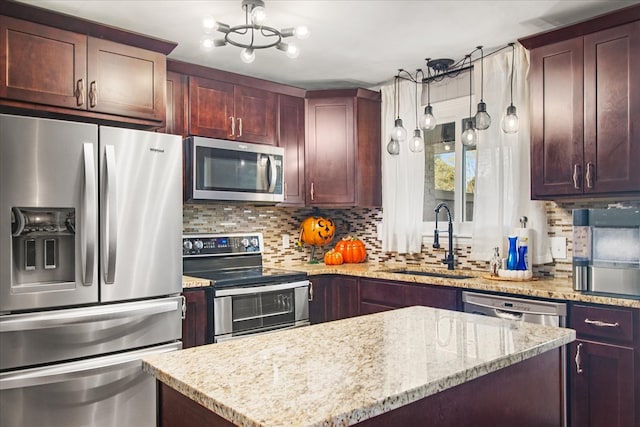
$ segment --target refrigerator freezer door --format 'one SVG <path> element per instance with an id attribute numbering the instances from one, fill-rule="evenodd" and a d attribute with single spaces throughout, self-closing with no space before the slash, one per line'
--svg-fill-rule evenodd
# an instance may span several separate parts
<path id="1" fill-rule="evenodd" d="M 30 310 L 92 303 L 98 301 L 97 250 L 97 179 L 98 127 L 95 125 L 7 115 L 0 115 L 0 313 L 21 310 Z"/>
<path id="2" fill-rule="evenodd" d="M 56 427 L 82 426 L 93 427 L 132 426 L 141 427 L 156 427 L 156 383 L 154 378 L 142 371 L 140 359 L 154 354 L 175 351 L 181 348 L 181 343 L 177 342 L 131 352 L 44 367 L 28 369 L 0 374 L 0 425 L 8 427 L 29 426 Z"/>
<path id="3" fill-rule="evenodd" d="M 55 362 L 132 349 L 171 341 L 180 340 L 181 334 L 182 298 L 178 296 L 136 302 L 121 303 L 70 309 L 0 316 L 0 370 L 4 370 Z"/>
<path id="4" fill-rule="evenodd" d="M 179 136 L 100 126 L 101 250 L 100 298 L 102 302 L 118 301 L 181 293 L 182 195 L 182 142 Z"/>

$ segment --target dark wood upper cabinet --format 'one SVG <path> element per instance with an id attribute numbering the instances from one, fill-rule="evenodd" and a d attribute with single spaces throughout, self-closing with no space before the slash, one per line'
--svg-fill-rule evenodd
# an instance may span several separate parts
<path id="1" fill-rule="evenodd" d="M 640 169 L 636 165 L 640 152 L 640 130 L 636 124 L 640 121 L 640 60 L 640 5 L 594 20 L 591 32 L 585 23 L 521 40 L 522 44 L 531 49 L 531 141 L 532 199 L 563 199 L 603 197 L 626 197 L 640 195 Z"/>
<path id="2" fill-rule="evenodd" d="M 184 137 L 188 136 L 188 124 L 189 118 L 187 117 L 188 109 L 188 76 L 167 70 L 166 91 L 166 116 L 165 127 L 158 130 L 159 132 L 180 135 Z"/>
<path id="3" fill-rule="evenodd" d="M 282 147 L 285 151 L 284 174 L 284 201 L 279 205 L 286 206 L 304 206 L 305 202 L 304 184 L 305 182 L 305 156 L 304 98 L 295 97 L 282 94 L 278 96 L 278 146 Z"/>
<path id="4" fill-rule="evenodd" d="M 189 134 L 200 136 L 274 145 L 276 144 L 276 94 L 265 90 L 249 87 L 245 87 L 231 83 L 193 76 L 189 80 L 189 101 L 190 111 Z"/>
<path id="5" fill-rule="evenodd" d="M 75 18 L 64 16 L 60 18 L 53 13 L 38 11 L 28 16 L 29 6 L 10 3 L 2 3 L 3 10 L 45 21 L 50 20 L 63 27 L 68 23 L 71 28 L 86 30 L 85 34 L 0 14 L 0 105 L 9 107 L 48 112 L 56 114 L 80 116 L 139 125 L 157 126 L 165 120 L 166 54 L 142 48 L 91 36 L 92 31 L 104 37 L 104 32 L 112 31 L 121 39 L 125 32 L 117 30 L 98 31 L 94 27 L 100 25 L 80 22 Z"/>
<path id="6" fill-rule="evenodd" d="M 306 106 L 306 141 L 305 146 L 306 202 L 308 206 L 349 206 L 376 207 L 381 205 L 381 160 L 380 137 L 380 114 L 381 102 L 379 93 L 361 89 L 351 90 L 314 91 L 307 93 Z"/>

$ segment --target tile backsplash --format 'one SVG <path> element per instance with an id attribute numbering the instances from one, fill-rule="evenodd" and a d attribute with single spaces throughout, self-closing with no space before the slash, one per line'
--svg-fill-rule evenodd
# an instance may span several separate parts
<path id="1" fill-rule="evenodd" d="M 377 240 L 377 224 L 382 221 L 382 209 L 370 208 L 328 209 L 295 208 L 272 206 L 265 206 L 228 203 L 230 204 L 185 204 L 183 210 L 183 229 L 185 233 L 232 233 L 250 231 L 258 231 L 264 234 L 265 246 L 263 255 L 265 262 L 279 264 L 308 261 L 311 254 L 311 248 L 306 245 L 299 251 L 295 244 L 299 239 L 299 226 L 303 219 L 312 214 L 329 217 L 336 223 L 336 233 L 332 242 L 326 247 L 315 249 L 315 259 L 321 260 L 324 253 L 343 237 L 351 235 L 363 240 L 367 249 L 369 262 L 383 262 L 390 261 L 427 266 L 442 266 L 441 261 L 444 255 L 443 249 L 433 250 L 430 241 L 424 240 L 421 253 L 412 255 L 402 255 L 392 252 L 382 252 L 381 241 Z M 620 202 L 578 202 L 566 203 L 546 202 L 546 208 L 550 236 L 567 237 L 567 258 L 555 260 L 549 264 L 534 266 L 534 274 L 562 278 L 571 276 L 572 233 L 572 209 L 583 208 L 630 207 L 640 207 L 640 200 Z M 488 262 L 470 260 L 469 255 L 472 248 L 467 244 L 456 245 L 457 269 L 468 269 L 488 272 Z M 290 243 L 289 248 L 283 248 L 283 235 L 287 235 Z"/>

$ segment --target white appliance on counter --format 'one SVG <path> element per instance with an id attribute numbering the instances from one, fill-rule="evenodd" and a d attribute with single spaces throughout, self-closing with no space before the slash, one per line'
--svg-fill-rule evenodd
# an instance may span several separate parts
<path id="1" fill-rule="evenodd" d="M 0 115 L 0 423 L 3 427 L 24 426 L 156 426 L 156 385 L 153 378 L 142 372 L 140 358 L 151 354 L 181 349 L 181 240 L 182 218 L 181 187 L 181 140 L 179 136 L 54 120 L 6 115 Z"/>

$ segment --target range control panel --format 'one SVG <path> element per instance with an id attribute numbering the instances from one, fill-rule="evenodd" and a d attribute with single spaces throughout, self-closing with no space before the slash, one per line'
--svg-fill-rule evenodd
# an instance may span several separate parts
<path id="1" fill-rule="evenodd" d="M 182 243 L 183 257 L 202 256 L 229 255 L 238 254 L 238 255 L 250 253 L 257 254 L 261 253 L 263 246 L 263 237 L 262 233 L 243 233 L 239 234 L 227 234 L 223 235 L 213 234 L 203 234 L 183 235 Z"/>

